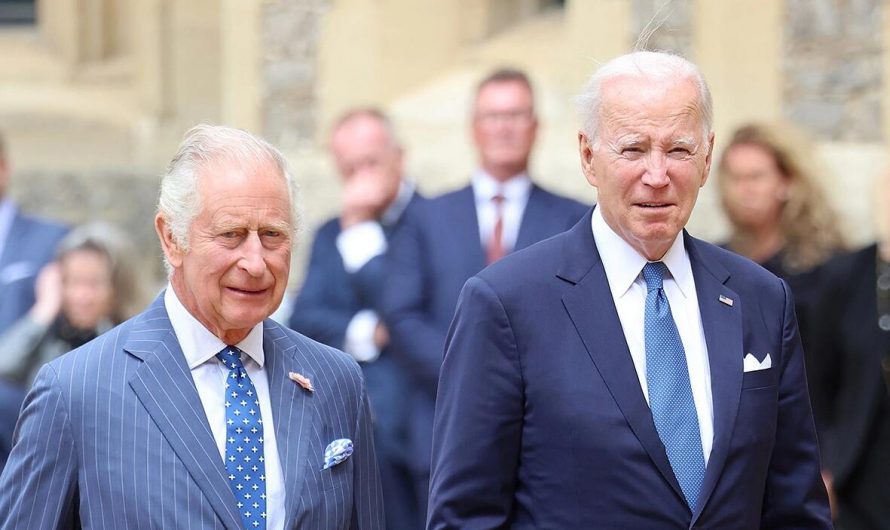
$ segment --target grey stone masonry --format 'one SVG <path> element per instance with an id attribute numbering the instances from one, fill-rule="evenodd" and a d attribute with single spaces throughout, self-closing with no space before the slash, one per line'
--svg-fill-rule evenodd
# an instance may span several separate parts
<path id="1" fill-rule="evenodd" d="M 147 286 L 159 284 L 163 277 L 163 270 L 160 246 L 154 227 L 154 221 L 161 176 L 107 173 L 51 172 L 20 172 L 13 175 L 10 190 L 12 195 L 23 211 L 59 221 L 73 226 L 95 220 L 107 221 L 117 226 L 130 236 L 138 254 L 134 260 L 146 275 L 142 283 Z"/>
<path id="2" fill-rule="evenodd" d="M 262 117 L 263 116 L 263 136 L 281 149 L 288 150 L 313 143 L 316 129 L 316 117 L 315 112 L 318 45 L 321 19 L 330 4 L 330 0 L 276 0 L 267 2 L 263 9 L 263 81 L 264 87 Z"/>
<path id="3" fill-rule="evenodd" d="M 785 24 L 783 48 L 783 98 L 785 115 L 823 140 L 876 142 L 882 140 L 882 32 L 883 0 L 785 0 Z"/>
<path id="4" fill-rule="evenodd" d="M 673 52 L 692 60 L 693 18 L 692 0 L 631 0 L 632 18 L 630 42 L 635 49 L 640 49 Z"/>

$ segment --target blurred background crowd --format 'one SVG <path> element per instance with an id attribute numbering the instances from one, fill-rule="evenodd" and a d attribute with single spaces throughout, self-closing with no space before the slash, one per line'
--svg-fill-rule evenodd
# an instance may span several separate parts
<path id="1" fill-rule="evenodd" d="M 152 221 L 159 176 L 184 131 L 197 122 L 223 123 L 258 133 L 284 150 L 303 189 L 304 213 L 290 292 L 275 317 L 311 337 L 344 350 L 363 365 L 373 411 L 389 529 L 420 529 L 425 503 L 438 363 L 462 282 L 499 257 L 569 228 L 597 198 L 579 171 L 573 97 L 597 64 L 637 46 L 672 51 L 696 61 L 710 83 L 715 103 L 716 142 L 712 174 L 689 225 L 690 233 L 744 255 L 786 280 L 794 293 L 825 471 L 840 529 L 890 528 L 890 153 L 890 7 L 885 0 L 184 0 L 0 0 L 0 272 L 0 461 L 9 447 L 16 416 L 34 373 L 45 362 L 92 339 L 144 307 L 166 284 Z"/>

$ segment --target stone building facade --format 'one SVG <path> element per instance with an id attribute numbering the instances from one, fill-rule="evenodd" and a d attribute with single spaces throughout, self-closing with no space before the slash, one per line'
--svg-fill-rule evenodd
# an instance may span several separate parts
<path id="1" fill-rule="evenodd" d="M 857 243 L 873 238 L 869 195 L 874 178 L 887 162 L 885 142 L 890 136 L 890 90 L 885 73 L 889 65 L 890 13 L 885 0 L 138 0 L 36 0 L 36 23 L 0 26 L 0 130 L 5 134 L 14 171 L 12 192 L 27 209 L 75 223 L 98 218 L 122 224 L 139 242 L 148 268 L 160 279 L 159 253 L 151 226 L 158 179 L 184 130 L 198 122 L 226 123 L 260 133 L 286 151 L 302 184 L 307 240 L 313 227 L 337 209 L 338 182 L 325 152 L 327 126 L 335 116 L 353 104 L 377 104 L 392 114 L 406 147 L 409 168 L 423 190 L 434 193 L 464 184 L 475 163 L 468 137 L 469 96 L 477 79 L 495 66 L 507 64 L 525 68 L 535 80 L 542 126 L 533 165 L 535 177 L 550 187 L 592 203 L 596 198 L 579 171 L 574 139 L 578 124 L 571 101 L 597 64 L 636 47 L 677 51 L 699 63 L 709 81 L 715 100 L 717 148 L 734 127 L 748 120 L 789 119 L 811 131 L 831 176 L 824 182 Z M 726 230 L 713 189 L 708 185 L 691 223 L 695 234 L 719 240 Z M 295 285 L 301 276 L 302 258 L 295 260 Z"/>

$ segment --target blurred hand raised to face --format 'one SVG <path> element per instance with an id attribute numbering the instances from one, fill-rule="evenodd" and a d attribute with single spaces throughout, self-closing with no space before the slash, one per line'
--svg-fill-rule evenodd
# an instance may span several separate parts
<path id="1" fill-rule="evenodd" d="M 342 197 L 341 227 L 345 229 L 359 223 L 378 219 L 397 196 L 402 177 L 403 167 L 402 151 L 392 135 L 378 118 L 370 115 L 359 114 L 339 125 L 334 131 L 331 138 L 331 150 L 343 184 Z"/>

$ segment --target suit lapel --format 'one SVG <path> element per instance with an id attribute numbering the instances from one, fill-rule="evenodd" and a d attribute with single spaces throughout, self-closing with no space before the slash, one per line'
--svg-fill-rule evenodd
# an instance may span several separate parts
<path id="1" fill-rule="evenodd" d="M 449 259 L 465 259 L 466 269 L 470 273 L 467 277 L 474 275 L 486 266 L 486 254 L 481 240 L 474 192 L 472 186 L 468 186 L 456 193 L 455 213 L 446 221 L 452 224 L 454 234 L 459 235 L 456 239 L 459 243 L 458 248 L 464 249 L 466 252 L 451 253 Z M 443 222 L 441 219 L 434 222 Z"/>
<path id="2" fill-rule="evenodd" d="M 161 295 L 135 323 L 123 349 L 144 362 L 136 370 L 129 383 L 135 394 L 206 497 L 209 503 L 227 528 L 238 529 L 243 525 L 235 509 L 236 502 L 224 473 L 225 469 L 188 367 L 169 320 Z"/>
<path id="3" fill-rule="evenodd" d="M 285 495 L 286 521 L 294 521 L 305 478 L 311 474 L 305 468 L 309 461 L 307 454 L 311 431 L 316 424 L 314 395 L 300 386 L 289 378 L 289 372 L 297 372 L 316 382 L 313 366 L 303 358 L 303 354 L 292 340 L 288 341 L 285 332 L 274 322 L 267 320 L 264 324 L 264 348 L 277 447 L 285 486 Z M 321 466 L 321 454 L 317 460 Z"/>
<path id="4" fill-rule="evenodd" d="M 633 432 L 659 471 L 680 498 L 684 498 L 657 432 L 626 342 L 604 270 L 591 231 L 591 212 L 587 213 L 577 225 L 566 234 L 562 265 L 558 276 L 574 284 L 563 297 L 563 303 L 581 338 L 589 355 Z"/>
<path id="5" fill-rule="evenodd" d="M 542 190 L 533 184 L 530 190 L 528 200 L 523 213 L 514 249 L 512 250 L 519 250 L 544 239 L 537 233 L 542 225 L 546 226 L 547 220 L 545 209 L 542 204 Z"/>
<path id="6" fill-rule="evenodd" d="M 741 297 L 725 285 L 730 275 L 714 256 L 708 259 L 702 256 L 703 246 L 688 234 L 684 234 L 686 247 L 691 262 L 710 367 L 714 425 L 714 441 L 699 499 L 699 504 L 693 519 L 694 524 L 715 487 L 726 461 L 730 440 L 738 410 L 743 373 L 743 343 Z M 721 301 L 721 296 L 733 301 L 731 306 Z"/>

